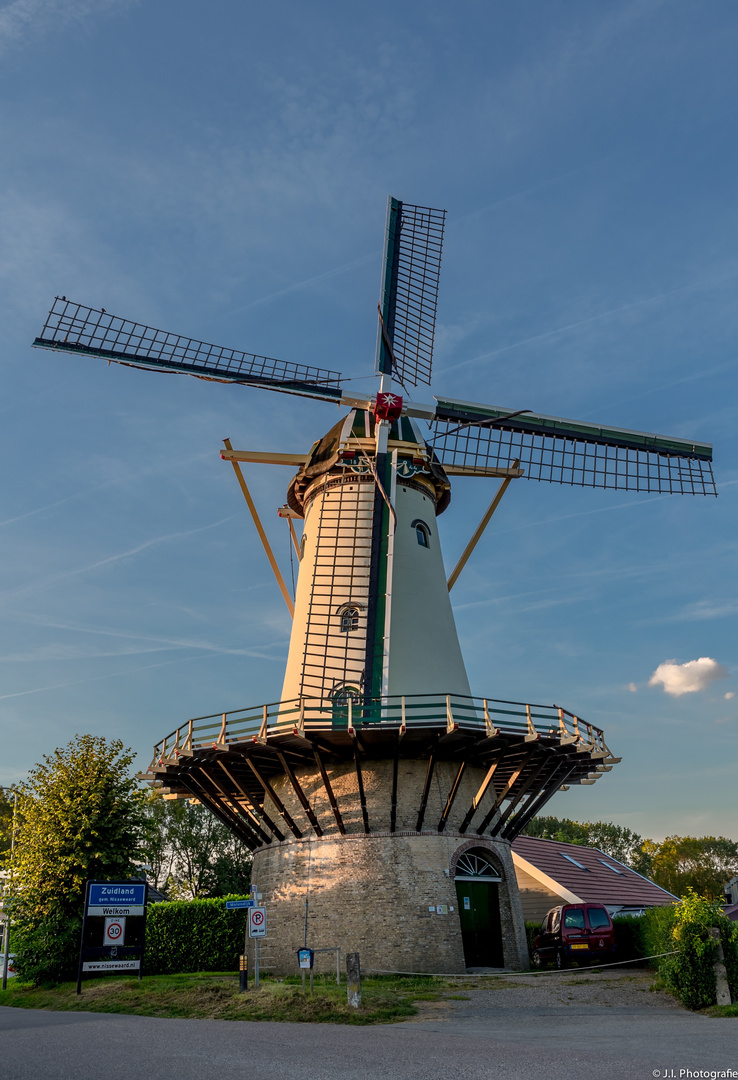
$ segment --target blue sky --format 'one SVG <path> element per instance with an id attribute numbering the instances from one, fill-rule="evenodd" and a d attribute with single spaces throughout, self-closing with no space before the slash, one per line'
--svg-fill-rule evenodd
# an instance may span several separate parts
<path id="1" fill-rule="evenodd" d="M 29 348 L 55 294 L 207 341 L 343 371 L 370 388 L 386 195 L 448 209 L 433 390 L 450 396 L 714 442 L 719 498 L 653 497 L 515 481 L 453 593 L 458 627 L 475 693 L 563 705 L 600 726 L 622 763 L 596 785 L 556 796 L 552 813 L 625 824 L 649 836 L 710 833 L 736 836 L 734 800 L 738 718 L 736 620 L 736 441 L 738 231 L 736 126 L 738 9 L 729 2 L 506 2 L 237 3 L 232 0 L 13 0 L 0 7 L 0 271 L 4 334 L 0 412 L 4 468 L 0 514 L 0 784 L 20 780 L 37 760 L 81 731 L 122 737 L 147 764 L 153 743 L 188 717 L 274 700 L 280 690 L 290 625 L 229 466 L 217 456 L 224 436 L 237 448 L 303 451 L 338 418 L 334 407 L 279 395 L 136 371 Z M 494 481 L 456 481 L 451 509 L 439 520 L 450 569 L 493 494 Z M 262 467 L 248 473 L 285 572 L 290 575 L 287 528 L 273 512 L 284 499 L 290 470 Z M 715 659 L 721 678 L 675 697 L 648 681 L 660 663 Z"/>

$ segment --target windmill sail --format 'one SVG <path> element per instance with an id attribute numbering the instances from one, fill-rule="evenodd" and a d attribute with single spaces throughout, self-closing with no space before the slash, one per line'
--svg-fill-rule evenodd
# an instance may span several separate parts
<path id="1" fill-rule="evenodd" d="M 395 375 L 405 385 L 430 384 L 441 257 L 446 211 L 404 203 L 390 197 L 388 204 L 383 275 L 380 302 L 380 311 L 386 336 L 380 327 L 377 352 L 377 372 Z"/>
<path id="2" fill-rule="evenodd" d="M 513 413 L 509 410 L 445 398 L 439 399 L 431 444 L 441 464 L 459 474 L 484 475 L 495 469 L 508 468 L 517 458 L 527 478 L 555 483 L 658 493 L 717 494 L 712 469 L 712 446 L 708 444 L 574 421 L 532 413 Z"/>
<path id="3" fill-rule="evenodd" d="M 184 373 L 208 379 L 246 384 L 333 401 L 341 399 L 341 373 L 312 366 L 288 363 L 267 357 L 212 345 L 187 337 L 158 330 L 108 313 L 103 309 L 95 309 L 56 297 L 41 334 L 33 343 L 35 347 L 102 357 L 113 362 L 156 370 Z"/>

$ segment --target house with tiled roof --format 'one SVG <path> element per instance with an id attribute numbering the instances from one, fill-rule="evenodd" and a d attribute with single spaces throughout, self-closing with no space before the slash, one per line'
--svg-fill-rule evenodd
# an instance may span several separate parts
<path id="1" fill-rule="evenodd" d="M 596 848 L 521 835 L 512 842 L 512 854 L 524 916 L 527 921 L 540 921 L 551 908 L 563 903 L 598 903 L 606 907 L 611 914 L 639 914 L 648 908 L 678 902 L 679 898 Z"/>

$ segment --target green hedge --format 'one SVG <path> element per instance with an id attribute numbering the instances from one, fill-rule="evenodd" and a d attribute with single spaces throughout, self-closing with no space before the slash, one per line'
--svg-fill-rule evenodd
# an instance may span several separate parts
<path id="1" fill-rule="evenodd" d="M 724 916 L 721 901 L 702 898 L 690 891 L 679 904 L 647 912 L 644 918 L 644 940 L 651 954 L 676 950 L 675 955 L 664 957 L 656 962 L 660 977 L 685 1007 L 694 1010 L 716 1005 L 716 981 L 714 966 L 717 955 L 717 945 L 709 932 L 711 927 L 719 928 L 728 982 L 733 1000 L 738 1000 L 738 925 Z"/>
<path id="2" fill-rule="evenodd" d="M 204 971 L 238 971 L 238 957 L 243 951 L 249 909 L 226 910 L 225 899 L 245 899 L 236 895 L 225 898 L 156 903 L 148 907 L 146 927 L 146 943 L 144 965 L 144 974 L 169 974 Z"/>

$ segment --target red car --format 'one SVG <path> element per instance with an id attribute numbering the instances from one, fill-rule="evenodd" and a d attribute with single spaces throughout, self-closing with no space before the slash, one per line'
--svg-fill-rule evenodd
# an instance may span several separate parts
<path id="1" fill-rule="evenodd" d="M 551 909 L 544 918 L 540 928 L 534 939 L 531 959 L 534 967 L 541 968 L 552 962 L 560 969 L 575 961 L 584 966 L 614 959 L 615 947 L 614 928 L 608 911 L 601 905 L 583 903 L 561 906 Z"/>

